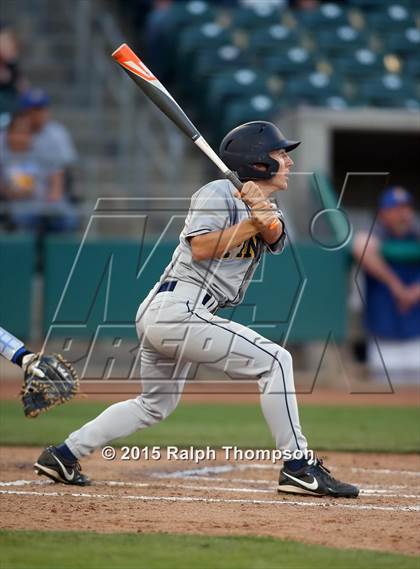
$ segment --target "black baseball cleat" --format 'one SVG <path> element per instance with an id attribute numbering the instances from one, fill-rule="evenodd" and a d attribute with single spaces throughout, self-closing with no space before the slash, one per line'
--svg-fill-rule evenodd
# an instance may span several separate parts
<path id="1" fill-rule="evenodd" d="M 315 459 L 302 468 L 296 471 L 287 470 L 287 466 L 281 469 L 278 488 L 279 493 L 283 492 L 287 493 L 337 497 L 355 498 L 359 495 L 359 490 L 356 486 L 339 481 L 332 477 L 329 470 L 324 466 L 321 459 Z"/>
<path id="2" fill-rule="evenodd" d="M 48 446 L 42 453 L 34 465 L 38 475 L 44 475 L 57 482 L 68 484 L 83 486 L 90 485 L 90 480 L 85 475 L 81 473 L 81 467 L 79 461 L 70 461 L 61 457 L 54 446 Z"/>

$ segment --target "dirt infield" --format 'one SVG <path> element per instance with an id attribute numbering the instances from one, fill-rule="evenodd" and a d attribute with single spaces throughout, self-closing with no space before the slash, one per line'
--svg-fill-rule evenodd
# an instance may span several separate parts
<path id="1" fill-rule="evenodd" d="M 278 496 L 274 490 L 279 467 L 268 461 L 243 460 L 235 462 L 227 459 L 220 450 L 215 459 L 196 464 L 192 461 L 168 460 L 164 448 L 160 460 L 122 461 L 120 453 L 115 461 L 107 461 L 98 453 L 84 461 L 84 470 L 95 480 L 89 488 L 58 485 L 34 474 L 32 466 L 41 449 L 2 447 L 0 486 L 2 516 L 0 526 L 9 529 L 88 530 L 103 532 L 179 532 L 218 535 L 261 535 L 292 539 L 342 548 L 362 548 L 411 554 L 420 554 L 418 531 L 420 508 L 420 461 L 418 455 L 403 455 L 326 453 L 325 458 L 337 477 L 361 485 L 361 495 L 357 500 L 330 499 L 302 496 Z"/>

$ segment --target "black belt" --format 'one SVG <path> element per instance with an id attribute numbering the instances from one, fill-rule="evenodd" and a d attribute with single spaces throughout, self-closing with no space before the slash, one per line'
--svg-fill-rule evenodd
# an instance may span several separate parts
<path id="1" fill-rule="evenodd" d="M 172 292 L 175 288 L 178 282 L 178 281 L 174 280 L 172 281 L 166 281 L 160 285 L 158 289 L 156 294 L 167 291 Z M 202 299 L 202 303 L 205 307 L 209 300 L 213 299 L 212 295 L 207 292 L 206 293 Z M 218 306 L 216 305 L 211 311 L 211 312 L 215 310 Z"/>

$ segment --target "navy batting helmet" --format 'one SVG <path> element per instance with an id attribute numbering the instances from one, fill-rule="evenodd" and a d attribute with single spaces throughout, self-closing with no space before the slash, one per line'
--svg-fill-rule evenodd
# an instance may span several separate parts
<path id="1" fill-rule="evenodd" d="M 270 157 L 269 153 L 275 150 L 283 149 L 288 152 L 296 148 L 301 142 L 287 140 L 280 130 L 273 123 L 262 121 L 254 121 L 239 126 L 230 131 L 223 139 L 220 146 L 219 153 L 221 158 L 231 170 L 236 171 L 240 180 L 245 181 L 259 179 L 268 179 L 274 176 L 278 170 L 279 166 L 278 162 Z M 265 170 L 260 170 L 255 168 L 255 164 L 260 164 L 266 166 Z"/>

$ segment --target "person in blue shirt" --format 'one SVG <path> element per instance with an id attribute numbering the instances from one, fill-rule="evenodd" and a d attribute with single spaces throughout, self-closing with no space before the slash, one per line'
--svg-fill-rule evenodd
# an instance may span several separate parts
<path id="1" fill-rule="evenodd" d="M 78 218 L 74 208 L 65 197 L 63 187 L 63 174 L 61 169 L 50 160 L 43 159 L 34 147 L 30 123 L 26 115 L 21 112 L 14 114 L 6 130 L 0 134 L 0 197 L 5 203 L 9 222 L 14 229 L 24 231 L 32 231 L 39 230 L 43 227 L 48 231 L 71 231 L 76 229 L 78 225 Z"/>
<path id="2" fill-rule="evenodd" d="M 64 170 L 73 167 L 76 163 L 78 158 L 76 149 L 71 135 L 68 129 L 61 123 L 51 118 L 50 107 L 51 102 L 49 95 L 43 90 L 38 88 L 34 88 L 23 92 L 19 99 L 20 113 L 26 116 L 30 125 L 32 136 L 32 146 L 34 151 L 46 162 L 51 162 L 54 167 Z"/>
<path id="3" fill-rule="evenodd" d="M 373 231 L 369 234 L 361 232 L 355 236 L 353 249 L 354 255 L 365 275 L 365 327 L 369 337 L 368 342 L 367 358 L 369 367 L 374 373 L 384 369 L 384 364 L 391 379 L 398 376 L 407 377 L 412 374 L 418 378 L 420 373 L 420 233 L 415 213 L 413 197 L 406 189 L 397 186 L 386 189 L 380 198 L 378 216 Z"/>

